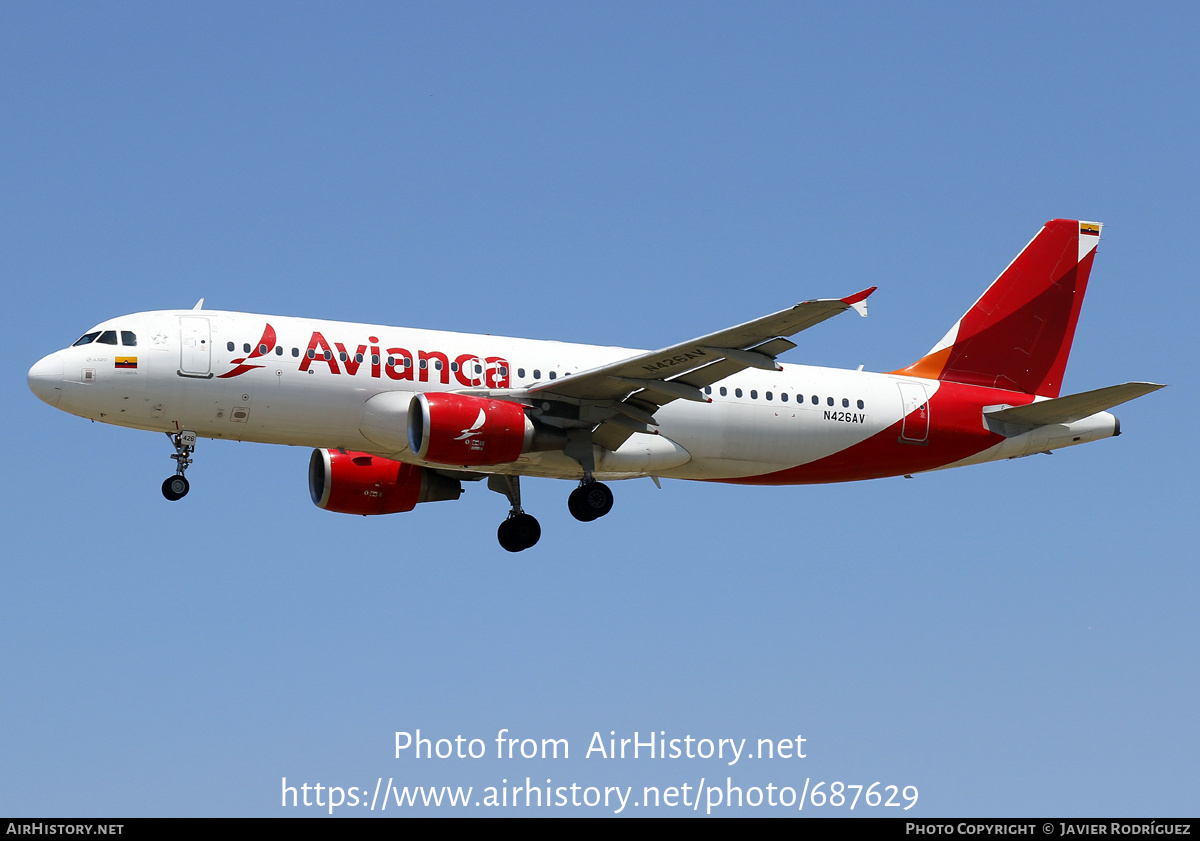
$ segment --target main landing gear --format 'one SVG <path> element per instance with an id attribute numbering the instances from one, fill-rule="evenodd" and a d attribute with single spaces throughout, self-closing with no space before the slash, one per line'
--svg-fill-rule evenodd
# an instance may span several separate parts
<path id="1" fill-rule="evenodd" d="M 176 473 L 164 480 L 161 488 L 164 497 L 170 501 L 177 501 L 188 493 L 190 486 L 184 474 L 187 468 L 192 462 L 190 455 L 195 451 L 196 433 L 185 430 L 175 434 L 166 433 L 173 443 L 176 453 L 170 457 L 177 462 Z"/>
<path id="2" fill-rule="evenodd" d="M 509 500 L 511 508 L 507 518 L 500 525 L 497 531 L 497 537 L 502 548 L 510 552 L 519 552 L 534 546 L 540 538 L 541 528 L 536 518 L 521 509 L 519 476 L 490 475 L 487 480 L 489 489 L 502 494 Z"/>
<path id="3" fill-rule="evenodd" d="M 568 496 L 568 508 L 573 517 L 582 522 L 588 522 L 598 519 L 611 511 L 614 503 L 614 495 L 607 485 L 593 479 L 587 478 Z"/>
<path id="4" fill-rule="evenodd" d="M 488 488 L 507 497 L 511 507 L 507 519 L 499 525 L 497 535 L 500 545 L 508 552 L 519 552 L 534 546 L 539 540 L 541 533 L 540 525 L 534 517 L 524 512 L 521 506 L 519 477 L 492 474 L 488 478 Z M 614 495 L 608 486 L 588 477 L 568 497 L 568 507 L 571 513 L 578 521 L 589 522 L 607 514 L 613 507 Z"/>

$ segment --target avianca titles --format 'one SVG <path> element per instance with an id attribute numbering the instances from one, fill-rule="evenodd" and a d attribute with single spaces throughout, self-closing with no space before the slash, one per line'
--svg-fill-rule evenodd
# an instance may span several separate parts
<path id="1" fill-rule="evenodd" d="M 1101 230 L 1098 223 L 1056 219 L 1045 226 L 928 354 L 904 368 L 881 374 L 779 363 L 776 358 L 797 345 L 788 338 L 848 309 L 865 316 L 870 288 L 842 298 L 812 300 L 725 330 L 653 351 L 206 310 L 144 312 L 105 321 L 29 369 L 28 386 L 47 404 L 91 420 L 167 433 L 174 447 L 175 472 L 161 486 L 168 501 L 188 493 L 187 471 L 198 437 L 314 447 L 308 471 L 312 500 L 326 510 L 361 515 L 406 512 L 422 502 L 459 498 L 464 483 L 483 479 L 511 505 L 497 535 L 503 548 L 518 552 L 537 543 L 541 526 L 521 506 L 520 477 L 559 478 L 579 483 L 567 498 L 571 515 L 586 523 L 610 512 L 614 494 L 602 481 L 646 477 L 777 485 L 841 482 L 911 474 L 1043 452 L 1120 434 L 1119 420 L 1106 410 L 1163 386 L 1138 381 L 1060 397 L 1062 380 Z"/>

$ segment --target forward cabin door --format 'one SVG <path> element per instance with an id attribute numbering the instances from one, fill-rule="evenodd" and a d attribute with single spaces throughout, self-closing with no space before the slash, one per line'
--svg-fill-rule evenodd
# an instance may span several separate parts
<path id="1" fill-rule="evenodd" d="M 179 373 L 184 376 L 199 377 L 211 377 L 211 347 L 210 326 L 208 318 L 197 316 L 181 316 L 180 321 L 180 364 Z"/>

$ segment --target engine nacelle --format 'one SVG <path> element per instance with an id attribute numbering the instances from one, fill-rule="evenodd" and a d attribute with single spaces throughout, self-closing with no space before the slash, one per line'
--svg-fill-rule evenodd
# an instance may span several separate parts
<path id="1" fill-rule="evenodd" d="M 463 491 L 460 483 L 424 468 L 362 453 L 317 449 L 311 454 L 309 472 L 309 487 L 312 500 L 318 507 L 335 512 L 364 515 L 386 514 L 410 511 L 420 502 L 457 499 Z"/>
<path id="2" fill-rule="evenodd" d="M 414 455 L 426 461 L 455 466 L 468 466 L 500 464 L 515 461 L 523 452 L 560 446 L 552 434 L 538 434 L 521 404 L 459 394 L 434 392 L 418 394 L 413 399 L 408 412 L 408 434 L 409 446 Z"/>

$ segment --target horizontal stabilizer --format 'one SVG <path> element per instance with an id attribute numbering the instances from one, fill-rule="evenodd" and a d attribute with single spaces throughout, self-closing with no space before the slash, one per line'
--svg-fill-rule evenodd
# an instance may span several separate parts
<path id="1" fill-rule="evenodd" d="M 1068 424 L 1101 412 L 1165 387 L 1164 385 L 1144 382 L 1130 382 L 1057 398 L 1035 402 L 1027 405 L 984 412 L 986 418 L 1009 424 L 1034 427 L 1050 424 Z"/>

